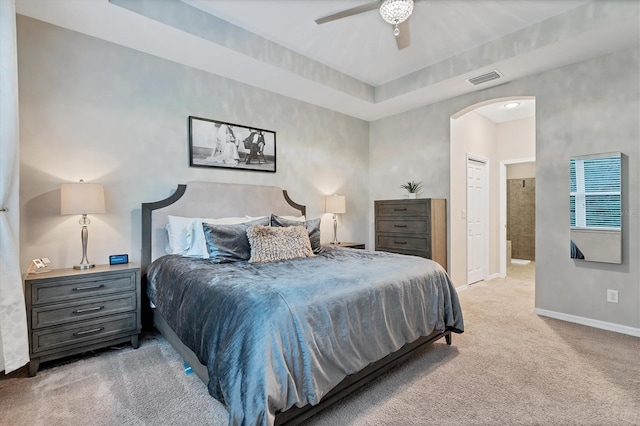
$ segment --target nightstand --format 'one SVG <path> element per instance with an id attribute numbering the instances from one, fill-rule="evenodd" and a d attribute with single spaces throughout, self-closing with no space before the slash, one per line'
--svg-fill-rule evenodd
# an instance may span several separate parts
<path id="1" fill-rule="evenodd" d="M 337 244 L 329 244 L 332 246 L 336 247 L 340 247 L 356 249 L 365 249 L 365 244 L 363 243 L 349 242 L 341 242 Z"/>
<path id="2" fill-rule="evenodd" d="M 60 269 L 41 274 L 28 274 L 25 279 L 25 299 L 26 303 L 30 353 L 29 376 L 35 376 L 41 362 L 52 360 L 129 341 L 136 350 L 138 346 L 138 337 L 141 331 L 141 304 L 140 267 L 131 263 L 123 265 L 99 265 L 88 270 Z"/>

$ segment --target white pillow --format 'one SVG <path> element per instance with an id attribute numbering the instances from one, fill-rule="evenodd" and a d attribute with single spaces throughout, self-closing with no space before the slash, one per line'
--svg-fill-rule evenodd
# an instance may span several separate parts
<path id="1" fill-rule="evenodd" d="M 304 222 L 306 221 L 306 217 L 304 215 L 300 216 L 282 216 L 278 215 L 278 217 L 289 220 L 293 221 Z"/>
<path id="2" fill-rule="evenodd" d="M 253 217 L 255 216 L 247 216 L 249 215 L 245 216 L 247 222 L 248 221 L 252 221 L 267 218 L 265 217 L 270 217 L 268 216 L 259 216 Z"/>
<path id="3" fill-rule="evenodd" d="M 192 218 L 168 215 L 168 223 L 166 227 L 168 233 L 169 243 L 166 249 L 167 253 L 185 256 L 203 258 L 209 258 L 205 237 L 202 224 L 207 223 L 221 225 L 246 223 L 248 221 L 246 217 L 206 218 Z"/>
<path id="4" fill-rule="evenodd" d="M 193 237 L 193 226 L 194 218 L 189 218 L 169 215 L 166 227 L 168 234 L 168 245 L 166 248 L 167 253 L 172 254 L 185 255 L 189 252 L 192 245 Z"/>
<path id="5" fill-rule="evenodd" d="M 298 221 L 303 222 L 307 221 L 304 215 L 301 216 L 279 216 L 279 217 L 293 221 Z M 270 216 L 260 216 L 256 217 L 250 216 L 246 216 L 247 221 L 252 221 L 256 220 L 263 219 Z"/>
<path id="6" fill-rule="evenodd" d="M 241 217 L 231 217 L 211 219 L 199 219 L 204 223 L 208 223 L 216 225 L 231 225 L 245 223 L 248 221 L 247 216 Z"/>
<path id="7" fill-rule="evenodd" d="M 298 221 L 302 222 L 306 221 L 306 219 L 304 215 L 300 216 L 279 216 L 279 217 L 290 220 L 294 221 Z M 247 221 L 252 221 L 265 218 L 270 216 L 262 216 L 256 217 L 250 216 L 246 216 Z"/>

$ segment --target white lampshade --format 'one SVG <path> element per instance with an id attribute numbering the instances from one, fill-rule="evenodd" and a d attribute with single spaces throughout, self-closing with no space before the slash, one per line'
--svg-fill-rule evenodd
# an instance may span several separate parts
<path id="1" fill-rule="evenodd" d="M 69 183 L 61 185 L 61 215 L 76 214 L 86 214 L 105 213 L 105 204 L 103 186 L 100 184 L 96 184 L 80 182 L 81 183 Z"/>
<path id="2" fill-rule="evenodd" d="M 337 195 L 327 196 L 325 199 L 325 212 L 330 213 L 337 214 L 341 214 L 346 213 L 346 200 L 345 196 Z"/>

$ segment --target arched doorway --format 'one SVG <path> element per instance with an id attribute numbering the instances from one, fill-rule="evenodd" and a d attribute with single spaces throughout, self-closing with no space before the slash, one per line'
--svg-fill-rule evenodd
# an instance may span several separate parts
<path id="1" fill-rule="evenodd" d="M 485 280 L 506 275 L 506 236 L 504 232 L 507 216 L 502 212 L 506 207 L 506 197 L 502 193 L 506 177 L 502 170 L 510 162 L 535 161 L 535 98 L 531 96 L 513 96 L 484 101 L 465 108 L 451 116 L 450 167 L 450 204 L 449 209 L 450 237 L 450 273 L 456 287 L 460 288 L 478 280 L 478 274 Z M 469 207 L 469 182 L 469 157 L 486 159 L 486 192 L 483 196 L 487 207 L 481 202 Z M 480 226 L 485 226 L 485 239 L 476 244 L 469 244 L 472 231 L 476 234 Z M 478 264 L 470 265 L 469 259 L 478 259 L 479 250 L 482 250 L 482 271 L 478 272 Z M 484 217 L 485 224 L 478 222 L 476 227 L 470 226 L 469 219 L 475 220 L 479 217 Z M 477 209 L 486 209 L 486 216 L 481 215 Z M 512 103 L 516 106 L 513 108 L 505 108 Z M 468 207 L 475 209 L 470 212 Z"/>

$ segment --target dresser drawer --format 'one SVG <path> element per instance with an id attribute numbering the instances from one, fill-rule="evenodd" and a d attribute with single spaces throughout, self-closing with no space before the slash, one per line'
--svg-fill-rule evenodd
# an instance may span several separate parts
<path id="1" fill-rule="evenodd" d="M 412 201 L 406 201 L 380 202 L 375 203 L 376 209 L 376 217 L 386 216 L 390 216 L 398 218 L 407 217 L 419 217 L 424 218 L 429 217 L 429 204 L 420 200 L 420 202 Z"/>
<path id="2" fill-rule="evenodd" d="M 100 317 L 108 315 L 132 311 L 137 308 L 137 300 L 135 292 L 94 298 L 85 299 L 71 303 L 48 305 L 33 308 L 31 313 L 32 317 L 32 329 L 37 329 L 45 327 L 59 325 L 77 321 Z"/>
<path id="3" fill-rule="evenodd" d="M 41 352 L 70 345 L 80 344 L 97 339 L 105 339 L 118 334 L 130 332 L 137 330 L 137 312 L 107 317 L 91 321 L 84 321 L 81 325 L 75 324 L 45 329 L 32 332 L 32 352 L 35 353 Z"/>
<path id="4" fill-rule="evenodd" d="M 391 235 L 376 235 L 376 247 L 380 250 L 393 250 L 391 251 L 401 250 L 405 251 L 408 250 L 413 252 L 420 251 L 428 253 L 430 248 L 430 237 L 420 237 L 399 235 L 395 236 Z"/>
<path id="5" fill-rule="evenodd" d="M 387 248 L 383 251 L 387 252 L 399 254 L 416 256 L 431 259 L 431 257 L 427 251 L 421 250 L 416 250 Z"/>
<path id="6" fill-rule="evenodd" d="M 378 219 L 376 223 L 376 231 L 383 233 L 409 233 L 413 234 L 420 233 L 424 234 L 429 233 L 429 222 L 422 219 L 417 220 L 405 219 Z"/>
<path id="7" fill-rule="evenodd" d="M 36 305 L 46 303 L 70 301 L 76 299 L 109 294 L 126 291 L 131 291 L 135 290 L 137 282 L 137 277 L 135 273 L 125 272 L 120 274 L 101 275 L 95 276 L 87 275 L 80 278 L 70 279 L 66 280 L 62 283 L 58 281 L 48 282 L 44 280 L 33 284 L 31 288 L 32 305 Z"/>

